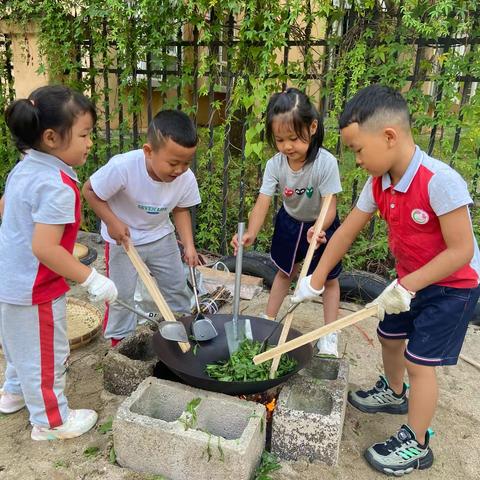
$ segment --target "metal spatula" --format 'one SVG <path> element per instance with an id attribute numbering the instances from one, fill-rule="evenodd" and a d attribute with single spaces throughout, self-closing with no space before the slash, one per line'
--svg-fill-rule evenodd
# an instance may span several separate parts
<path id="1" fill-rule="evenodd" d="M 225 328 L 227 342 L 230 356 L 237 351 L 241 342 L 246 338 L 252 341 L 253 337 L 251 327 L 251 323 L 249 319 L 238 319 L 239 313 L 240 294 L 243 256 L 243 248 L 242 241 L 244 232 L 245 224 L 241 221 L 238 225 L 238 229 L 237 236 L 239 244 L 238 250 L 236 258 L 234 291 L 233 314 L 233 320 L 224 324 Z"/>
<path id="2" fill-rule="evenodd" d="M 199 303 L 195 269 L 194 267 L 190 266 L 190 273 L 193 291 L 196 303 L 197 312 L 196 316 L 192 322 L 191 325 L 193 337 L 194 337 L 196 341 L 206 341 L 216 337 L 218 333 L 211 319 L 205 316 L 201 311 L 200 305 Z"/>
<path id="3" fill-rule="evenodd" d="M 167 340 L 175 341 L 180 342 L 188 342 L 189 340 L 185 327 L 182 322 L 162 321 L 158 322 L 158 321 L 135 308 L 130 305 L 126 302 L 118 298 L 114 301 L 128 310 L 145 319 L 150 321 L 158 326 L 159 332 L 161 336 Z"/>
<path id="4" fill-rule="evenodd" d="M 125 251 L 139 275 L 145 286 L 155 302 L 165 321 L 173 325 L 178 324 L 178 326 L 163 326 L 159 326 L 159 331 L 164 338 L 176 340 L 180 349 L 184 353 L 188 352 L 191 347 L 188 341 L 188 336 L 184 337 L 183 333 L 187 334 L 184 325 L 180 322 L 178 322 L 159 289 L 157 284 L 151 273 L 131 241 L 128 245 L 124 245 Z"/>

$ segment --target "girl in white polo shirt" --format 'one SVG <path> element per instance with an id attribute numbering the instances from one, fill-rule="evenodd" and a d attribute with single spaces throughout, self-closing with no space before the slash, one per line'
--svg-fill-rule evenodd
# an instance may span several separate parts
<path id="1" fill-rule="evenodd" d="M 6 121 L 19 151 L 26 154 L 8 175 L 5 191 L 0 203 L 1 224 L 0 233 L 0 330 L 6 363 L 5 381 L 0 399 L 0 413 L 13 413 L 26 406 L 29 411 L 33 440 L 67 439 L 79 436 L 91 429 L 96 423 L 97 415 L 94 410 L 70 410 L 64 394 L 66 362 L 69 352 L 66 321 L 66 293 L 69 288 L 65 279 L 76 281 L 86 287 L 93 300 L 110 302 L 116 300 L 117 290 L 112 281 L 79 262 L 72 254 L 80 222 L 80 194 L 77 185 L 78 180 L 73 167 L 84 165 L 92 144 L 90 135 L 97 117 L 92 105 L 83 95 L 64 86 L 47 86 L 35 90 L 28 98 L 14 101 L 6 110 Z"/>

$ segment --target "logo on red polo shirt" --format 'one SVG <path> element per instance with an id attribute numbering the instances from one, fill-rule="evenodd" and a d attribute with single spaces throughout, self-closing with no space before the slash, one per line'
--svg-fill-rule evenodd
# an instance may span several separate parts
<path id="1" fill-rule="evenodd" d="M 421 225 L 425 224 L 429 221 L 429 217 L 428 213 L 423 210 L 419 209 L 415 209 L 411 211 L 411 216 L 414 222 Z"/>

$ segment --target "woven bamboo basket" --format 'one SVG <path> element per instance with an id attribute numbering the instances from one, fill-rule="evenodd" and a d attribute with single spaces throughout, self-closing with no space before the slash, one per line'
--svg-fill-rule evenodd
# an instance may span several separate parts
<path id="1" fill-rule="evenodd" d="M 75 349 L 87 344 L 100 332 L 102 325 L 102 313 L 90 303 L 70 297 L 67 300 L 67 334 L 71 350 Z"/>
<path id="2" fill-rule="evenodd" d="M 84 258 L 88 253 L 88 248 L 87 246 L 80 243 L 75 243 L 74 246 L 73 255 L 78 259 Z"/>

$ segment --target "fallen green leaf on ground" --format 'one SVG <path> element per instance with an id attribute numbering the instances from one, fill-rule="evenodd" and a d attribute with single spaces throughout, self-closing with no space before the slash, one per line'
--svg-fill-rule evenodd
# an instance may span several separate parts
<path id="1" fill-rule="evenodd" d="M 270 473 L 280 469 L 281 467 L 280 463 L 275 455 L 265 450 L 262 455 L 260 464 L 255 471 L 255 475 L 254 480 L 272 480 L 268 473 Z"/>
<path id="2" fill-rule="evenodd" d="M 111 464 L 115 464 L 116 462 L 116 453 L 113 446 L 110 448 L 109 455 L 109 461 Z"/>
<path id="3" fill-rule="evenodd" d="M 89 458 L 94 457 L 99 454 L 99 447 L 93 446 L 95 447 L 89 447 L 85 449 L 83 453 L 85 457 Z"/>
<path id="4" fill-rule="evenodd" d="M 111 432 L 112 430 L 113 417 L 109 417 L 105 423 L 99 425 L 97 429 L 99 433 L 105 434 Z"/>

